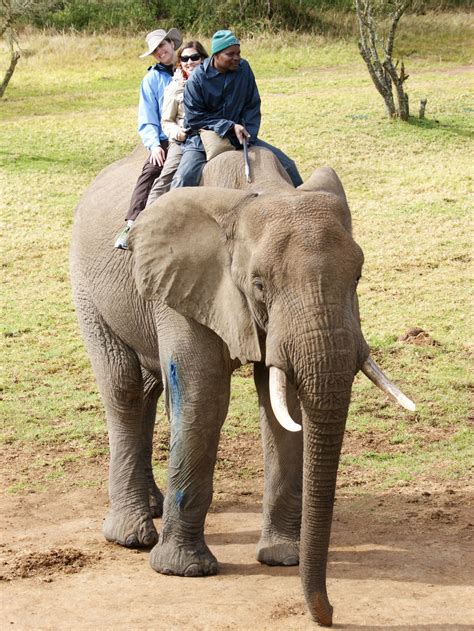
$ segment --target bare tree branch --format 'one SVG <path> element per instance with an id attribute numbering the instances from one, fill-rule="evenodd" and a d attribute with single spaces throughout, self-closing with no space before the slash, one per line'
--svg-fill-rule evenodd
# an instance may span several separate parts
<path id="1" fill-rule="evenodd" d="M 387 43 L 386 48 L 384 48 L 387 57 L 391 58 L 393 53 L 393 49 L 395 37 L 395 33 L 398 25 L 398 23 L 403 14 L 411 3 L 411 0 L 406 0 L 396 4 L 396 8 L 392 16 L 392 21 L 387 39 Z"/>
<path id="2" fill-rule="evenodd" d="M 372 8 L 369 1 L 364 0 L 356 0 L 356 7 L 360 7 L 361 13 L 360 25 L 361 41 L 378 75 L 383 74 L 377 49 L 377 45 Z"/>

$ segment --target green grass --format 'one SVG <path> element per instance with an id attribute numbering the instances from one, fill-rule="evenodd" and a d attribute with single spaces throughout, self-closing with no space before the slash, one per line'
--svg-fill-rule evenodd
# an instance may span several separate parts
<path id="1" fill-rule="evenodd" d="M 361 376 L 356 379 L 342 466 L 366 472 L 374 485 L 385 487 L 430 476 L 437 480 L 467 478 L 472 457 L 472 426 L 468 420 L 471 403 L 472 314 L 470 261 L 472 220 L 472 139 L 474 130 L 470 64 L 473 54 L 468 44 L 473 19 L 456 16 L 421 16 L 432 35 L 412 29 L 402 40 L 403 46 L 420 43 L 405 59 L 413 115 L 421 98 L 428 97 L 426 120 L 412 119 L 408 124 L 389 122 L 353 41 L 298 36 L 266 36 L 243 43 L 243 52 L 254 68 L 263 101 L 262 137 L 282 147 L 296 159 L 305 178 L 321 163 L 335 167 L 344 183 L 353 215 L 354 233 L 366 256 L 359 293 L 364 332 L 378 362 L 419 405 L 413 417 L 390 403 Z M 31 466 L 20 472 L 10 491 L 21 491 L 39 479 L 46 486 L 61 478 L 68 462 L 79 464 L 104 455 L 107 450 L 104 414 L 79 333 L 70 297 L 68 250 L 73 209 L 83 190 L 103 166 L 129 152 L 138 142 L 135 127 L 138 87 L 146 64 L 136 58 L 142 47 L 141 38 L 31 34 L 22 38 L 28 57 L 22 59 L 1 103 L 1 172 L 3 297 L 1 330 L 4 361 L 2 421 L 3 449 L 31 454 Z M 243 371 L 234 377 L 231 407 L 224 430 L 230 435 L 258 432 L 258 412 L 252 379 Z M 424 328 L 438 345 L 415 347 L 397 339 L 413 326 Z M 160 440 L 166 441 L 167 425 L 161 405 L 158 422 Z M 377 437 L 374 449 L 364 442 L 371 432 Z M 165 475 L 161 459 L 156 464 L 159 479 Z M 80 483 L 95 486 L 94 479 Z"/>
<path id="2" fill-rule="evenodd" d="M 474 451 L 472 441 L 472 433 L 468 428 L 464 427 L 445 440 L 436 441 L 430 445 L 417 439 L 415 434 L 408 432 L 399 436 L 395 444 L 401 446 L 402 452 L 388 453 L 384 451 L 365 451 L 358 455 L 343 454 L 341 461 L 341 468 L 348 466 L 354 466 L 360 471 L 367 471 L 375 478 L 373 482 L 380 488 L 389 488 L 403 482 L 418 484 L 423 481 L 442 482 L 467 480 L 472 472 L 472 464 L 474 456 Z"/>

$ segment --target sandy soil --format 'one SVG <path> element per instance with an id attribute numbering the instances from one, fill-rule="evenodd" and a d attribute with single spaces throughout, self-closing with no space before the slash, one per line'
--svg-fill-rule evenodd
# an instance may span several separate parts
<path id="1" fill-rule="evenodd" d="M 207 578 L 184 578 L 160 576 L 150 568 L 147 551 L 127 550 L 105 542 L 101 534 L 101 522 L 107 508 L 105 483 L 100 490 L 76 488 L 69 492 L 63 486 L 47 493 L 27 493 L 4 497 L 0 552 L 2 629 L 59 629 L 260 630 L 291 629 L 301 631 L 318 628 L 307 614 L 297 568 L 270 568 L 257 563 L 254 555 L 261 522 L 261 474 L 237 484 L 230 474 L 221 478 L 207 525 L 207 542 L 221 563 L 219 576 Z M 329 568 L 329 594 L 335 609 L 335 629 L 412 629 L 447 630 L 474 628 L 473 552 L 472 539 L 474 524 L 472 493 L 464 487 L 434 488 L 404 488 L 381 495 L 340 488 L 336 504 Z M 95 473 L 105 480 L 104 462 Z"/>

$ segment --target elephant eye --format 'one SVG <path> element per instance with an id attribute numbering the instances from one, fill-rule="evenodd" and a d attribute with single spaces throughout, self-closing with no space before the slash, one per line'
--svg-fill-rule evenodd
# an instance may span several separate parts
<path id="1" fill-rule="evenodd" d="M 253 285 L 259 292 L 263 292 L 264 288 L 264 285 L 261 279 L 257 278 L 256 277 L 253 281 Z"/>

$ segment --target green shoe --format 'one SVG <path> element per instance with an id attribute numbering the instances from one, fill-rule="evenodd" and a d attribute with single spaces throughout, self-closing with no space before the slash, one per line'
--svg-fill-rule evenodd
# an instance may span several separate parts
<path id="1" fill-rule="evenodd" d="M 119 234 L 114 244 L 114 248 L 126 250 L 128 249 L 128 242 L 129 234 L 131 226 L 127 225 L 126 225 Z"/>

